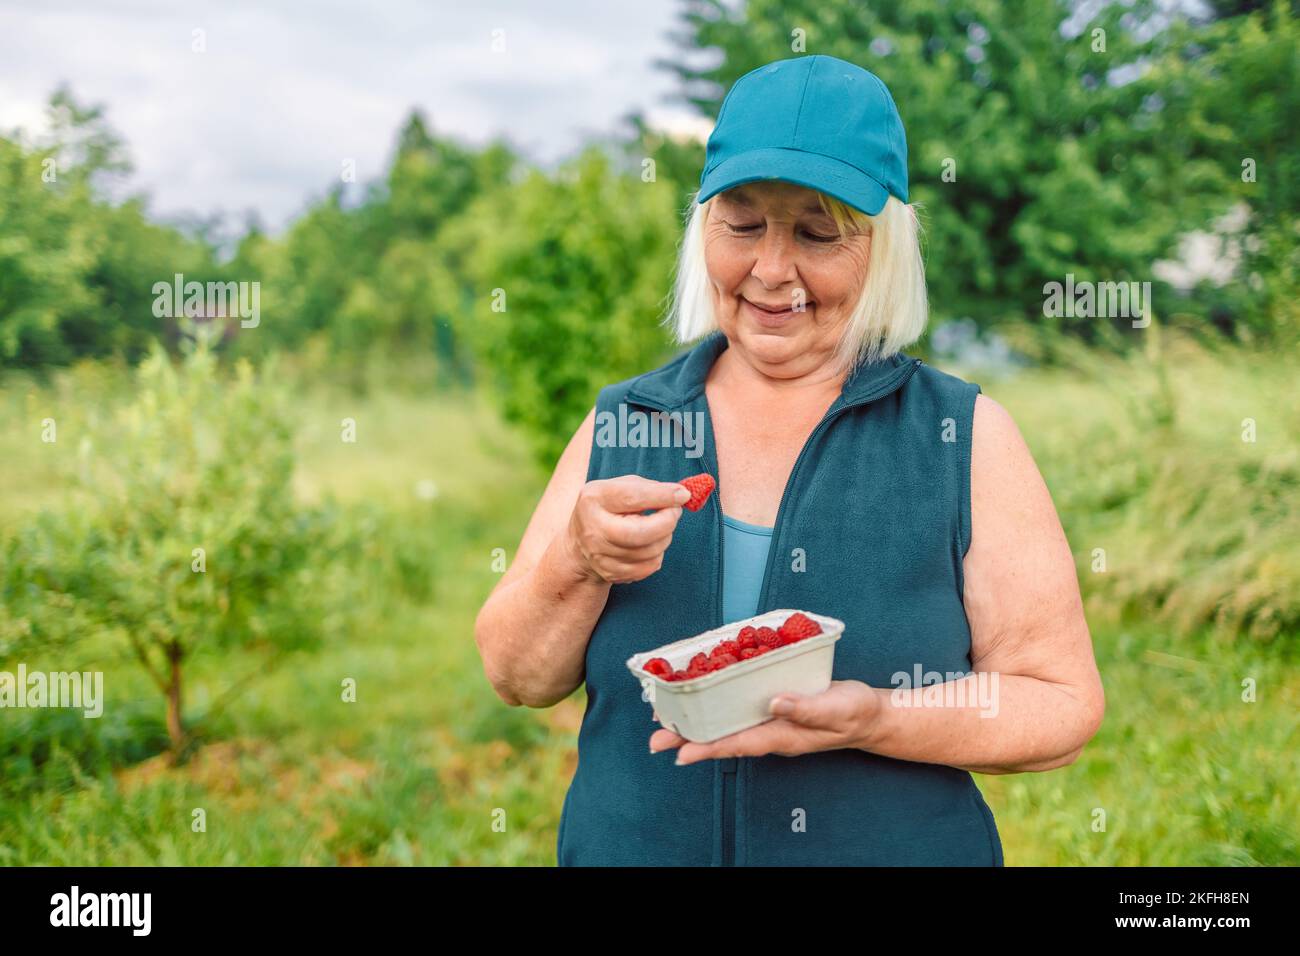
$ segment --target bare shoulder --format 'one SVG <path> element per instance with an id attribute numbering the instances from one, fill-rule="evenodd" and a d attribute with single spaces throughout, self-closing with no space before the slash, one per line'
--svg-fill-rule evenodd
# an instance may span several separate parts
<path id="1" fill-rule="evenodd" d="M 972 427 L 972 452 L 973 472 L 977 463 L 985 467 L 1016 467 L 1017 461 L 1020 467 L 1024 467 L 1024 457 L 1032 461 L 1028 447 L 1016 423 L 1008 410 L 994 399 L 980 392 L 976 397 Z"/>
<path id="2" fill-rule="evenodd" d="M 976 396 L 972 427 L 971 476 L 972 552 L 978 544 L 985 554 L 991 546 L 1000 551 L 1013 547 L 1021 552 L 1049 547 L 1059 555 L 1064 535 L 1046 483 L 1017 424 L 1007 409 L 995 400 L 981 393 Z"/>
<path id="3" fill-rule="evenodd" d="M 1015 517 L 1019 523 L 1029 523 L 1031 531 L 1063 537 L 1050 493 L 1023 434 L 1009 411 L 995 400 L 981 393 L 976 398 L 972 424 L 971 481 L 972 524 L 973 530 L 983 516 L 986 529 L 992 514 L 1000 521 Z"/>
<path id="4" fill-rule="evenodd" d="M 590 459 L 596 410 L 593 406 L 576 429 L 558 460 L 522 536 L 516 558 L 498 583 L 498 588 L 531 570 L 537 563 L 553 539 L 565 526 L 586 480 Z"/>

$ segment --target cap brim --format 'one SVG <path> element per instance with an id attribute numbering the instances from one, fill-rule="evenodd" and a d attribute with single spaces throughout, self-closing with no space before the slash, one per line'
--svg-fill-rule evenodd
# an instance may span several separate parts
<path id="1" fill-rule="evenodd" d="M 702 182 L 696 202 L 703 203 L 718 193 L 745 183 L 766 180 L 784 180 L 830 195 L 869 215 L 877 215 L 886 204 L 890 192 L 873 178 L 855 167 L 831 157 L 789 148 L 769 147 L 746 152 L 724 161 L 708 172 Z"/>

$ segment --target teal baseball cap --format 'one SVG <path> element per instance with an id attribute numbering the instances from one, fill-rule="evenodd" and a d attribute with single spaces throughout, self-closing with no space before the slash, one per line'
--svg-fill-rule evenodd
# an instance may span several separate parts
<path id="1" fill-rule="evenodd" d="M 779 179 L 824 192 L 871 216 L 879 213 L 891 194 L 906 204 L 908 195 L 907 152 L 904 128 L 894 100 L 884 83 L 870 71 L 837 57 L 819 54 L 774 61 L 750 71 L 735 82 L 723 100 L 716 125 L 708 140 L 697 202 L 702 203 L 720 192 L 748 182 Z"/>

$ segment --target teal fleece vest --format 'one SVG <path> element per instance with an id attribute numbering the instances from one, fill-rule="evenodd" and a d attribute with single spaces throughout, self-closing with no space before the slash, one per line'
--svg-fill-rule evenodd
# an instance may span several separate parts
<path id="1" fill-rule="evenodd" d="M 579 732 L 577 768 L 564 803 L 556 846 L 559 866 L 1003 865 L 1002 847 L 992 814 L 969 773 L 953 767 L 898 760 L 851 748 L 790 757 L 726 758 L 677 767 L 674 749 L 651 755 L 647 741 L 658 725 L 625 661 L 633 654 L 722 625 L 723 535 L 719 493 L 697 513 L 683 512 L 660 570 L 642 581 L 611 587 L 607 604 L 591 635 L 586 654 L 587 705 Z M 963 603 L 962 559 L 969 546 L 970 427 L 978 388 L 903 354 L 858 367 L 807 441 L 789 477 L 776 520 L 758 612 L 789 606 L 844 619 L 846 630 L 835 646 L 833 677 L 891 689 L 897 672 L 970 673 L 970 633 Z M 667 448 L 631 430 L 611 444 L 611 428 L 593 435 L 588 481 L 631 474 L 669 482 L 718 467 L 704 386 L 706 375 L 728 341 L 717 331 L 659 369 L 600 389 L 596 414 L 675 413 L 706 424 L 699 458 L 685 439 Z"/>

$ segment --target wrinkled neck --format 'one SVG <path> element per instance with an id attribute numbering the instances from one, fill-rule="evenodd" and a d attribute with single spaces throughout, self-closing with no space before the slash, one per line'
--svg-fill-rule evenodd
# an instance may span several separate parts
<path id="1" fill-rule="evenodd" d="M 721 352 L 714 363 L 706 380 L 707 385 L 740 396 L 749 396 L 757 400 L 769 399 L 796 402 L 806 401 L 811 403 L 828 402 L 840 394 L 848 375 L 829 360 L 804 374 L 785 377 L 776 369 L 765 370 L 754 365 L 740 351 L 729 347 Z"/>

